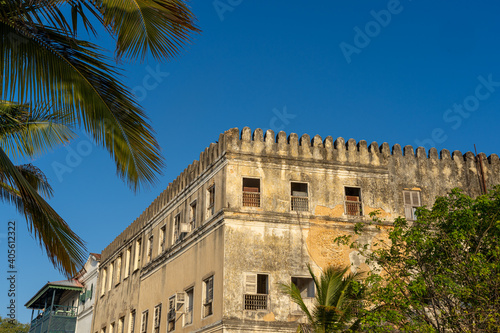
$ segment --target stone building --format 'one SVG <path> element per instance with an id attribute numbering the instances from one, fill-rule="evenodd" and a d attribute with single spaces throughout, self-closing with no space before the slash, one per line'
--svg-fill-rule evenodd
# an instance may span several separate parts
<path id="1" fill-rule="evenodd" d="M 244 129 L 226 131 L 174 180 L 158 198 L 102 252 L 93 325 L 93 333 L 222 332 L 294 332 L 302 315 L 288 297 L 280 291 L 279 284 L 294 281 L 311 302 L 314 292 L 306 265 L 310 264 L 317 271 L 329 264 L 363 266 L 362 260 L 351 249 L 334 245 L 333 239 L 339 235 L 352 234 L 355 222 L 369 221 L 369 213 L 377 209 L 388 223 L 399 215 L 413 220 L 415 207 L 432 204 L 436 196 L 445 194 L 454 187 L 460 187 L 468 194 L 474 196 L 500 182 L 500 162 L 497 154 L 486 158 L 482 153 L 482 174 L 474 154 L 431 149 L 394 146 L 350 140 L 303 136 L 268 131 Z M 374 237 L 387 237 L 384 228 L 370 230 L 363 235 L 363 241 L 370 244 Z"/>

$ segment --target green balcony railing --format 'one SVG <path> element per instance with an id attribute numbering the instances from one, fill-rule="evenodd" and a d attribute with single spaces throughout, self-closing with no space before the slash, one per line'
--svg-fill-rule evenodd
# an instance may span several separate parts
<path id="1" fill-rule="evenodd" d="M 77 314 L 77 307 L 57 305 L 55 305 L 50 309 L 46 310 L 31 321 L 29 333 L 74 333 L 75 331 Z"/>

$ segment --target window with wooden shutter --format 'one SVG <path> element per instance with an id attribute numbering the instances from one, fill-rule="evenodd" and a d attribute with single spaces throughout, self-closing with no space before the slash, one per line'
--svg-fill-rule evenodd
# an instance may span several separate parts
<path id="1" fill-rule="evenodd" d="M 248 294 L 256 294 L 257 292 L 257 274 L 251 273 L 246 273 L 245 276 L 245 293 Z"/>
<path id="2" fill-rule="evenodd" d="M 250 178 L 243 178 L 243 183 L 242 202 L 243 206 L 248 207 L 260 207 L 261 203 L 260 201 L 261 197 L 260 192 L 260 179 Z"/>
<path id="3" fill-rule="evenodd" d="M 244 290 L 245 291 L 244 298 L 244 310 L 267 310 L 268 306 L 268 274 L 245 273 Z"/>
<path id="4" fill-rule="evenodd" d="M 420 191 L 403 191 L 404 204 L 405 210 L 405 216 L 407 220 L 412 221 L 416 220 L 417 218 L 415 214 L 417 207 L 420 207 L 421 205 Z"/>
<path id="5" fill-rule="evenodd" d="M 142 313 L 141 326 L 141 333 L 146 333 L 147 331 L 148 312 L 148 310 L 147 310 Z"/>
<path id="6" fill-rule="evenodd" d="M 350 187 L 345 187 L 345 214 L 349 216 L 362 216 L 361 190 L 360 188 Z"/>
<path id="7" fill-rule="evenodd" d="M 188 325 L 192 324 L 193 320 L 193 310 L 194 294 L 194 290 L 195 289 L 191 288 L 187 290 L 186 289 L 185 295 L 186 293 L 185 302 L 185 310 L 184 321 L 184 325 Z"/>
<path id="8" fill-rule="evenodd" d="M 306 183 L 291 182 L 291 211 L 309 211 L 308 188 L 308 184 Z"/>
<path id="9" fill-rule="evenodd" d="M 118 328 L 117 333 L 124 333 L 124 319 L 126 318 L 122 317 L 121 317 L 118 322 Z"/>
<path id="10" fill-rule="evenodd" d="M 204 294 L 203 307 L 203 317 L 206 317 L 213 314 L 213 276 L 211 276 L 203 281 Z"/>
<path id="11" fill-rule="evenodd" d="M 167 331 L 169 332 L 175 330 L 176 312 L 176 296 L 174 295 L 169 298 L 169 306 L 167 318 Z"/>
<path id="12" fill-rule="evenodd" d="M 129 333 L 134 333 L 135 331 L 135 325 L 136 311 L 134 310 L 132 310 L 130 314 L 129 327 Z"/>
<path id="13" fill-rule="evenodd" d="M 160 304 L 159 304 L 155 306 L 154 313 L 154 332 L 157 333 L 159 332 L 160 328 L 161 313 L 161 309 L 162 305 Z"/>

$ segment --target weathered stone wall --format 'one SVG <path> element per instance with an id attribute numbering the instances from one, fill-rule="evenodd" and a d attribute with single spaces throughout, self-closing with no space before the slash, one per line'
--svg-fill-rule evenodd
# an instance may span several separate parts
<path id="1" fill-rule="evenodd" d="M 136 308 L 136 328 L 138 332 L 141 312 L 148 308 L 150 325 L 153 319 L 154 305 L 162 303 L 162 332 L 167 324 L 168 297 L 193 285 L 195 289 L 195 321 L 188 327 L 176 326 L 176 332 L 185 332 L 202 328 L 207 331 L 241 332 L 250 330 L 262 332 L 295 331 L 297 316 L 291 313 L 291 302 L 279 289 L 279 283 L 289 283 L 291 276 L 308 276 L 306 264 L 310 264 L 317 273 L 328 265 L 353 265 L 367 271 L 361 258 L 349 248 L 334 245 L 335 236 L 353 235 L 353 224 L 369 220 L 368 213 L 377 209 L 388 224 L 380 230 L 372 229 L 361 236 L 361 241 L 371 244 L 377 239 L 387 238 L 386 230 L 394 218 L 404 214 L 403 190 L 418 190 L 423 204 L 431 206 L 436 196 L 446 194 L 452 187 L 461 187 L 468 195 L 480 194 L 480 180 L 474 154 L 431 149 L 394 146 L 350 140 L 304 136 L 266 131 L 245 129 L 231 129 L 220 135 L 218 143 L 213 143 L 164 190 L 144 212 L 102 252 L 101 269 L 105 268 L 121 254 L 124 270 L 126 249 L 132 246 L 131 259 L 135 254 L 135 240 L 141 237 L 143 249 L 140 268 L 121 281 L 97 301 L 93 333 L 124 315 L 128 326 L 128 313 Z M 264 311 L 248 311 L 243 308 L 244 277 L 245 272 L 269 274 L 269 308 Z M 173 243 L 173 219 L 178 213 L 186 221 L 191 202 L 197 201 L 198 226 L 181 241 Z M 261 207 L 242 207 L 242 177 L 261 179 Z M 204 320 L 200 317 L 202 279 L 214 273 L 214 315 Z M 308 183 L 309 210 L 300 212 L 290 210 L 290 182 Z M 347 216 L 344 208 L 345 186 L 361 188 L 362 216 Z M 500 183 L 500 161 L 496 154 L 487 157 L 481 154 L 488 188 Z M 216 185 L 215 214 L 207 217 L 207 190 L 212 184 Z M 159 232 L 164 225 L 167 232 L 165 250 L 159 251 Z M 153 234 L 153 253 L 150 262 L 146 257 L 146 243 Z"/>
<path id="2" fill-rule="evenodd" d="M 329 265 L 352 265 L 352 269 L 368 270 L 361 257 L 347 246 L 335 246 L 334 239 L 339 236 L 351 235 L 356 239 L 353 230 L 354 223 L 372 220 L 368 214 L 376 210 L 388 224 L 380 229 L 370 228 L 359 240 L 370 245 L 379 240 L 387 240 L 387 229 L 395 217 L 404 216 L 403 190 L 415 190 L 420 192 L 422 205 L 432 206 L 436 196 L 445 194 L 455 187 L 459 187 L 472 196 L 480 194 L 480 182 L 475 156 L 471 153 L 462 154 L 456 150 L 452 155 L 445 149 L 439 155 L 433 147 L 427 154 L 423 148 L 401 147 L 397 144 L 390 149 L 387 143 L 367 145 L 366 141 L 359 141 L 327 138 L 303 136 L 299 139 L 297 135 L 280 132 L 276 137 L 270 129 L 264 134 L 259 128 L 252 132 L 249 128 L 244 128 L 240 133 L 236 128 L 225 132 L 225 150 L 228 161 L 226 186 L 227 206 L 225 210 L 224 309 L 225 319 L 232 321 L 242 320 L 263 330 L 263 326 L 275 321 L 287 322 L 294 319 L 290 312 L 290 300 L 279 291 L 278 283 L 289 283 L 292 276 L 307 276 L 306 263 L 312 264 L 316 271 Z M 269 292 L 270 306 L 268 310 L 244 311 L 244 272 L 268 274 L 270 286 Z M 300 212 L 290 210 L 290 182 L 308 183 L 309 210 Z M 242 207 L 242 184 L 243 178 L 260 179 L 260 207 Z M 348 216 L 345 211 L 345 186 L 361 188 L 363 216 Z M 498 156 L 494 154 L 487 158 L 482 154 L 487 187 L 500 184 L 500 164 Z"/>

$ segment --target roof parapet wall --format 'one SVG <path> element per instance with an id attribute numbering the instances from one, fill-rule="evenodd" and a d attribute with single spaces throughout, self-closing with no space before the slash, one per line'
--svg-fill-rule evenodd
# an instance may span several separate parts
<path id="1" fill-rule="evenodd" d="M 282 131 L 276 134 L 272 130 L 268 130 L 264 133 L 262 129 L 258 128 L 253 131 L 246 126 L 240 132 L 238 128 L 232 128 L 219 135 L 218 143 L 212 143 L 201 153 L 198 161 L 194 161 L 150 204 L 148 208 L 109 245 L 102 251 L 102 260 L 106 261 L 117 249 L 135 235 L 177 195 L 196 180 L 214 163 L 226 153 L 237 153 L 261 156 L 302 160 L 321 161 L 327 163 L 342 164 L 349 165 L 354 164 L 368 167 L 396 165 L 421 164 L 429 163 L 440 166 L 455 164 L 461 168 L 470 169 L 475 169 L 476 161 L 475 156 L 471 151 L 464 154 L 457 150 L 452 153 L 445 148 L 438 153 L 437 148 L 431 148 L 427 152 L 423 146 L 416 149 L 409 145 L 402 148 L 398 143 L 391 147 L 386 143 L 372 142 L 369 146 L 364 139 L 357 142 L 353 139 L 346 141 L 341 136 L 334 141 L 332 137 L 328 135 L 324 140 L 317 134 L 311 139 L 308 134 L 303 134 L 300 138 L 295 132 L 288 135 Z M 486 178 L 497 178 L 500 173 L 500 161 L 497 154 L 493 154 L 488 157 L 481 152 Z"/>

